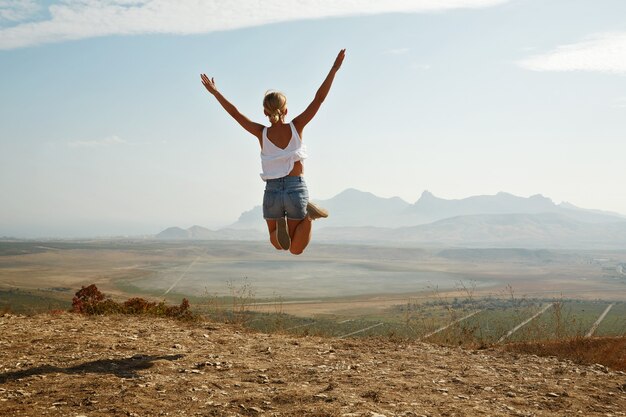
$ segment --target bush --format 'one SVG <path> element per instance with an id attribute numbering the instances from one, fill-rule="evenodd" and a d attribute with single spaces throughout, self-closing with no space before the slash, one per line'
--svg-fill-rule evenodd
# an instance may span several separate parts
<path id="1" fill-rule="evenodd" d="M 95 314 L 96 305 L 104 301 L 105 297 L 97 288 L 95 284 L 92 284 L 87 287 L 82 286 L 80 290 L 75 293 L 72 302 L 72 312 L 86 314 Z"/>
<path id="2" fill-rule="evenodd" d="M 179 306 L 167 306 L 164 301 L 157 303 L 138 297 L 131 298 L 120 304 L 107 297 L 98 290 L 95 284 L 92 284 L 87 287 L 82 287 L 75 295 L 73 299 L 71 312 L 89 315 L 122 314 L 162 316 L 185 320 L 195 319 L 195 315 L 191 312 L 189 302 L 185 297 Z"/>
<path id="3" fill-rule="evenodd" d="M 129 299 L 123 303 L 123 307 L 124 313 L 129 314 L 145 314 L 149 312 L 154 311 L 157 305 L 155 302 L 150 302 L 142 298 L 136 298 L 138 297 Z"/>

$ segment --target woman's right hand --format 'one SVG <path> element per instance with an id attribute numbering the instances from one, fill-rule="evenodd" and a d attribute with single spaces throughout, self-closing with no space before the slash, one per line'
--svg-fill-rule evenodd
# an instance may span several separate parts
<path id="1" fill-rule="evenodd" d="M 201 74 L 201 77 L 202 83 L 207 90 L 207 91 L 213 95 L 217 92 L 216 86 L 215 85 L 214 78 L 209 79 L 205 74 Z"/>
<path id="2" fill-rule="evenodd" d="M 333 69 L 337 70 L 341 67 L 345 54 L 346 49 L 344 48 L 345 49 L 341 49 L 337 56 L 335 61 L 333 65 Z"/>

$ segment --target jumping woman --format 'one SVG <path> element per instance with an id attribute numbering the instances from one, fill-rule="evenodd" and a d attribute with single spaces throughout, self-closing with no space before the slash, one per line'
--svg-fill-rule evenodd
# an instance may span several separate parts
<path id="1" fill-rule="evenodd" d="M 314 117 L 328 94 L 336 73 L 339 69 L 345 56 L 345 49 L 341 49 L 329 73 L 318 90 L 313 100 L 306 109 L 289 123 L 284 122 L 288 109 L 285 95 L 277 91 L 267 91 L 263 100 L 264 114 L 269 118 L 270 126 L 268 127 L 250 120 L 245 116 L 218 91 L 213 79 L 201 73 L 201 79 L 204 86 L 218 101 L 227 112 L 247 131 L 257 138 L 261 148 L 262 178 L 266 183 L 263 201 L 263 215 L 267 223 L 270 241 L 277 250 L 288 250 L 293 254 L 301 254 L 307 246 L 311 238 L 312 220 L 327 217 L 328 212 L 310 202 L 306 185 L 303 176 L 303 160 L 307 157 L 305 147 L 302 142 L 302 133 L 305 127 Z"/>

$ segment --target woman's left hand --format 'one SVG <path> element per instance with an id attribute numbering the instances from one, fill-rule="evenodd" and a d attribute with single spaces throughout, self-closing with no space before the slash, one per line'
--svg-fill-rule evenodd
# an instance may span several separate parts
<path id="1" fill-rule="evenodd" d="M 338 70 L 339 70 L 343 61 L 345 57 L 345 53 L 346 49 L 344 48 L 345 49 L 341 49 L 337 56 L 335 61 L 333 65 L 333 69 Z"/>
<path id="2" fill-rule="evenodd" d="M 205 74 L 201 74 L 201 77 L 202 83 L 209 93 L 213 94 L 214 95 L 217 91 L 214 80 L 214 78 L 209 79 Z"/>

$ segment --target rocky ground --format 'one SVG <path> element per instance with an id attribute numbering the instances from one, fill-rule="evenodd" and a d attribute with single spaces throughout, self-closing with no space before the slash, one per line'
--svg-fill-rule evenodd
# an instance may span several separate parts
<path id="1" fill-rule="evenodd" d="M 64 313 L 29 317 L 0 315 L 0 416 L 345 416 L 626 416 L 626 373 L 609 371 L 601 366 L 582 366 L 554 359 L 512 354 L 498 350 L 475 351 L 441 347 L 422 343 L 400 343 L 389 340 L 361 339 L 339 340 L 253 333 L 228 325 L 205 322 L 183 323 L 174 320 L 127 316 L 86 317 Z"/>

